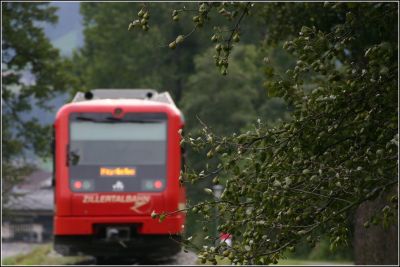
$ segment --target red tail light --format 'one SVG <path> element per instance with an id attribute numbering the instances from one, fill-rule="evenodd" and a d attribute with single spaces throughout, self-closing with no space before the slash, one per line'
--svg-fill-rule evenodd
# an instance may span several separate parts
<path id="1" fill-rule="evenodd" d="M 82 182 L 80 181 L 75 181 L 74 184 L 74 188 L 79 189 L 83 188 L 82 187 Z"/>
<path id="2" fill-rule="evenodd" d="M 154 187 L 157 189 L 161 189 L 163 185 L 162 182 L 163 181 L 157 180 L 154 182 Z"/>

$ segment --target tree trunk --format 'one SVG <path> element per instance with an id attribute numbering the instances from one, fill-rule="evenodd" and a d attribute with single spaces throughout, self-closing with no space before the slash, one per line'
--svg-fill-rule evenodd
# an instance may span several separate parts
<path id="1" fill-rule="evenodd" d="M 377 198 L 373 201 L 368 201 L 360 205 L 356 211 L 354 239 L 354 256 L 356 265 L 398 265 L 398 217 L 396 213 L 395 218 L 395 223 L 386 229 L 383 228 L 382 224 L 376 225 L 370 225 L 368 229 L 364 227 L 364 223 L 376 212 L 382 209 L 388 203 L 387 198 L 398 192 L 397 187 L 389 193 Z"/>

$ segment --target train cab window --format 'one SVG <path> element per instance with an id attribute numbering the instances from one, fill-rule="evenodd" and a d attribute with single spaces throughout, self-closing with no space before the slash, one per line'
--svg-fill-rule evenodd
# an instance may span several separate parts
<path id="1" fill-rule="evenodd" d="M 165 188 L 166 174 L 167 140 L 167 115 L 162 113 L 126 113 L 123 118 L 117 119 L 110 114 L 102 113 L 74 113 L 70 118 L 70 139 L 68 152 L 70 175 L 70 187 L 72 191 L 83 192 L 91 191 L 98 192 L 107 192 L 120 191 L 124 192 L 135 191 L 161 191 Z"/>

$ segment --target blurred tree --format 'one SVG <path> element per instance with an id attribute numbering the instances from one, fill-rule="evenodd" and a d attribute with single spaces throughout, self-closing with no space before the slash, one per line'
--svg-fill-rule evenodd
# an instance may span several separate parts
<path id="1" fill-rule="evenodd" d="M 356 228 L 354 233 L 355 237 L 354 241 L 355 265 L 370 265 L 374 264 L 387 265 L 391 265 L 398 262 L 398 225 L 385 223 L 382 229 L 382 225 L 378 224 L 381 218 L 377 218 L 376 210 L 380 210 L 385 211 L 387 206 L 391 205 L 390 200 L 387 196 L 394 195 L 398 195 L 398 190 L 395 186 L 389 194 L 383 194 L 377 197 L 376 199 L 362 203 L 357 209 L 355 219 Z M 366 225 L 365 222 L 369 222 Z M 363 227 L 364 224 L 367 227 Z"/>
<path id="2" fill-rule="evenodd" d="M 198 132 L 203 128 L 196 117 L 200 118 L 205 123 L 211 127 L 219 134 L 230 134 L 233 132 L 239 132 L 243 128 L 256 120 L 258 116 L 263 119 L 268 118 L 272 122 L 282 116 L 270 116 L 270 114 L 264 112 L 260 112 L 260 109 L 268 109 L 265 106 L 268 98 L 264 90 L 261 90 L 262 86 L 262 62 L 259 58 L 259 53 L 254 45 L 240 46 L 232 54 L 230 69 L 231 77 L 222 76 L 214 67 L 214 63 L 209 60 L 212 55 L 213 49 L 209 49 L 206 53 L 195 58 L 195 73 L 190 76 L 187 85 L 182 103 L 182 108 L 187 115 L 188 129 Z M 282 110 L 286 107 L 282 104 Z"/>
<path id="3" fill-rule="evenodd" d="M 83 17 L 85 42 L 83 48 L 75 53 L 72 60 L 75 66 L 72 71 L 80 80 L 80 87 L 75 90 L 88 90 L 96 88 L 151 88 L 169 91 L 175 102 L 179 104 L 186 86 L 189 77 L 194 71 L 193 56 L 203 52 L 210 46 L 201 40 L 210 37 L 211 26 L 204 25 L 204 31 L 197 31 L 195 35 L 191 23 L 193 19 L 181 14 L 197 10 L 197 3 L 108 3 L 81 3 L 81 13 Z M 178 35 L 186 41 L 178 45 L 180 49 L 174 50 L 169 49 L 169 44 L 175 40 Z M 251 33 L 243 36 L 244 43 L 254 43 L 254 37 Z M 142 16 L 134 21 L 138 13 Z M 251 22 L 248 27 L 254 26 L 255 22 Z M 173 23 L 169 24 L 173 17 Z M 130 21 L 134 22 L 127 26 Z"/>
<path id="4" fill-rule="evenodd" d="M 55 14 L 56 8 L 50 7 L 48 3 L 3 2 L 2 7 L 2 141 L 2 168 L 3 202 L 6 201 L 13 186 L 34 169 L 33 165 L 25 160 L 26 152 L 32 150 L 42 157 L 49 154 L 50 127 L 41 125 L 36 118 L 29 118 L 28 114 L 33 103 L 43 108 L 49 109 L 45 102 L 65 89 L 72 79 L 63 72 L 65 64 L 59 56 L 58 50 L 53 48 L 40 26 L 40 23 L 54 23 L 58 20 Z"/>
<path id="5" fill-rule="evenodd" d="M 374 212 L 370 223 L 388 225 L 397 224 L 398 192 L 390 191 L 398 185 L 397 161 L 398 139 L 397 79 L 398 73 L 398 50 L 397 35 L 398 5 L 393 3 L 219 3 L 200 2 L 193 18 L 195 28 L 213 22 L 213 15 L 220 15 L 227 18 L 229 25 L 222 30 L 220 26 L 213 27 L 214 35 L 212 40 L 216 42 L 214 60 L 221 74 L 226 75 L 230 70 L 229 59 L 237 48 L 235 44 L 240 41 L 240 27 L 245 17 L 256 16 L 267 26 L 266 45 L 275 45 L 286 40 L 283 47 L 297 59 L 296 64 L 283 74 L 278 72 L 272 65 L 265 68 L 266 79 L 265 86 L 271 96 L 283 97 L 293 111 L 291 121 L 269 129 L 261 119 L 251 130 L 244 133 L 223 136 L 215 133 L 211 127 L 203 125 L 201 137 L 187 135 L 185 140 L 194 149 L 208 151 L 208 158 L 217 159 L 216 169 L 187 170 L 183 177 L 185 181 L 212 180 L 225 183 L 225 188 L 220 201 L 211 199 L 194 204 L 188 211 L 201 214 L 206 221 L 212 217 L 212 207 L 216 206 L 221 215 L 219 231 L 233 233 L 235 245 L 228 247 L 222 243 L 215 245 L 214 238 L 210 238 L 212 245 L 198 248 L 200 260 L 216 263 L 215 255 L 227 257 L 235 263 L 248 264 L 263 264 L 276 263 L 284 250 L 294 250 L 297 243 L 304 238 L 313 245 L 319 240 L 321 231 L 328 234 L 331 250 L 348 241 L 348 219 L 361 204 L 379 197 L 385 198 L 386 205 Z M 389 247 L 391 254 L 397 255 L 396 242 Z M 176 47 L 179 37 L 169 45 L 172 49 Z M 382 251 L 382 247 L 372 246 L 371 250 Z M 227 178 L 226 182 L 215 179 L 222 176 Z M 205 192 L 211 194 L 212 190 L 206 188 Z"/>
<path id="6" fill-rule="evenodd" d="M 142 7 L 146 8 L 146 4 L 134 3 L 81 3 L 81 11 L 84 22 L 84 32 L 85 40 L 84 47 L 74 54 L 72 61 L 77 64 L 73 71 L 81 80 L 80 86 L 77 90 L 88 90 L 96 88 L 150 88 L 169 91 L 177 103 L 179 103 L 189 73 L 193 72 L 193 65 L 192 54 L 198 53 L 205 45 L 198 41 L 199 36 L 189 39 L 182 50 L 177 53 L 168 49 L 168 43 L 179 34 L 189 33 L 191 29 L 187 20 L 181 20 L 169 25 L 164 23 L 170 20 L 171 15 L 169 11 L 176 5 L 172 3 L 157 4 L 152 11 L 152 18 L 151 27 L 146 34 L 134 29 L 128 32 L 127 23 L 136 15 L 137 9 Z"/>

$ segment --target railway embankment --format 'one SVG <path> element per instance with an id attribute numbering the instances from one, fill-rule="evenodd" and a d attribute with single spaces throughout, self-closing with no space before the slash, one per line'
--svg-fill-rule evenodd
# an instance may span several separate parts
<path id="1" fill-rule="evenodd" d="M 97 265 L 96 259 L 89 256 L 82 256 L 66 257 L 59 254 L 54 251 L 50 243 L 44 244 L 32 244 L 20 242 L 16 243 L 3 243 L 2 250 L 2 265 Z M 195 253 L 191 252 L 186 253 L 182 251 L 173 257 L 158 261 L 147 260 L 126 262 L 119 262 L 115 259 L 111 260 L 108 264 L 118 264 L 147 265 L 149 264 L 154 265 L 196 265 L 197 257 Z"/>

